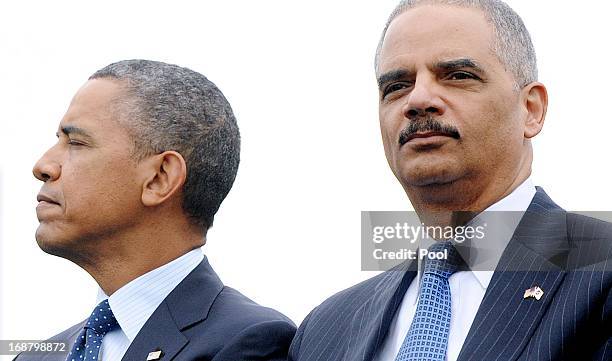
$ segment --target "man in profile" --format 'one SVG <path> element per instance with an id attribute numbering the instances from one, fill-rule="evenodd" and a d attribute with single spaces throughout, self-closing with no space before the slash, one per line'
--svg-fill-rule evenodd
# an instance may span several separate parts
<path id="1" fill-rule="evenodd" d="M 48 354 L 44 360 L 188 360 L 284 360 L 295 328 L 290 320 L 278 312 L 258 305 L 232 288 L 224 286 L 209 264 L 200 247 L 206 243 L 206 232 L 213 224 L 214 216 L 233 184 L 239 164 L 240 135 L 231 107 L 219 89 L 203 75 L 183 67 L 146 60 L 128 60 L 114 63 L 94 73 L 76 94 L 58 128 L 58 140 L 33 167 L 34 176 L 43 182 L 36 210 L 40 224 L 36 232 L 36 241 L 45 252 L 68 259 L 86 270 L 99 284 L 97 305 L 88 319 L 51 338 L 68 343 L 69 354 Z M 39 360 L 43 356 L 22 354 L 17 360 Z M 79 297 L 79 290 L 61 297 Z"/>
<path id="2" fill-rule="evenodd" d="M 464 260 L 453 240 L 438 239 L 429 250 L 448 254 L 447 259 L 406 262 L 404 269 L 388 271 L 335 295 L 313 310 L 303 321 L 292 344 L 289 359 L 295 361 L 334 360 L 395 361 L 440 360 L 612 360 L 612 272 L 612 226 L 606 222 L 562 211 L 530 178 L 533 155 L 531 140 L 543 127 L 548 102 L 546 87 L 538 82 L 535 53 L 529 35 L 520 17 L 508 6 L 499 0 L 403 0 L 391 14 L 378 47 L 375 64 L 379 91 L 379 117 L 384 149 L 390 168 L 403 187 L 420 220 L 427 226 L 462 226 L 486 211 L 522 211 L 524 216 L 496 241 L 502 251 L 492 270 L 474 270 L 469 258 Z M 472 244 L 478 252 L 477 240 Z"/>

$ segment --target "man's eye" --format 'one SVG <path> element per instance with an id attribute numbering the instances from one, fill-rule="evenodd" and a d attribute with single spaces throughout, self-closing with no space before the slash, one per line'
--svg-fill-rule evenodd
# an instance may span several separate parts
<path id="1" fill-rule="evenodd" d="M 394 92 L 408 87 L 408 84 L 404 83 L 395 83 L 390 85 L 385 88 L 383 94 L 383 98 L 388 95 Z"/>
<path id="2" fill-rule="evenodd" d="M 69 139 L 68 142 L 69 145 L 74 146 L 83 146 L 84 144 L 78 141 Z"/>
<path id="3" fill-rule="evenodd" d="M 446 77 L 450 80 L 460 80 L 473 79 L 477 79 L 479 78 L 470 73 L 461 71 L 459 71 L 451 73 Z"/>

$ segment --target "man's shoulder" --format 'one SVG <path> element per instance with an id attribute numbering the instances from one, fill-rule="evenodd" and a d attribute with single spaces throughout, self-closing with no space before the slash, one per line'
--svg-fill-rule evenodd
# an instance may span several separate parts
<path id="1" fill-rule="evenodd" d="M 604 273 L 611 271 L 612 245 L 612 223 L 602 219 L 610 219 L 611 212 L 568 212 L 558 205 L 546 194 L 542 188 L 537 187 L 537 192 L 519 225 L 515 232 L 514 237 L 518 239 L 529 248 L 544 256 L 556 266 L 569 272 L 578 271 L 605 271 Z"/>
<path id="2" fill-rule="evenodd" d="M 339 292 L 328 298 L 308 314 L 302 323 L 291 346 L 289 360 L 295 360 L 300 359 L 307 354 L 311 356 L 326 355 L 338 358 L 344 358 L 340 354 L 350 349 L 353 356 L 362 354 L 370 343 L 384 335 L 385 316 L 392 315 L 395 309 L 403 297 L 404 291 L 417 273 L 411 269 L 407 268 L 408 264 L 402 264 L 397 267 L 377 275 Z"/>
<path id="3" fill-rule="evenodd" d="M 284 322 L 294 324 L 291 320 L 277 310 L 260 305 L 235 289 L 227 286 L 224 286 L 212 305 L 209 318 L 218 315 L 224 317 L 224 321 L 227 325 L 234 324 L 239 327 L 262 322 Z"/>
<path id="4" fill-rule="evenodd" d="M 612 240 L 612 223 L 601 219 L 602 218 L 609 214 L 609 212 L 588 212 L 584 214 L 571 212 L 567 212 L 567 219 L 568 235 L 570 242 L 583 241 L 587 241 Z"/>
<path id="5" fill-rule="evenodd" d="M 578 270 L 603 271 L 612 277 L 612 223 L 599 219 L 607 215 L 603 212 L 594 212 L 587 214 L 582 214 L 567 212 L 567 234 L 569 250 L 569 255 L 567 263 L 568 270 Z"/>
<path id="6" fill-rule="evenodd" d="M 272 321 L 284 323 L 294 327 L 292 321 L 281 313 L 271 308 L 261 306 L 238 291 L 223 284 L 205 258 L 167 297 L 164 301 L 168 306 L 179 328 L 189 327 L 202 321 L 206 328 L 213 327 L 226 335 L 254 324 Z"/>
<path id="7" fill-rule="evenodd" d="M 247 355 L 254 360 L 285 360 L 292 339 L 296 331 L 296 326 L 291 320 L 281 313 L 271 308 L 260 305 L 231 287 L 224 286 L 214 301 L 204 322 L 184 331 L 185 335 L 191 339 L 190 344 L 194 347 L 188 347 L 187 353 L 202 355 L 214 355 L 215 360 L 233 360 L 244 359 Z"/>
<path id="8" fill-rule="evenodd" d="M 390 299 L 392 295 L 388 293 L 396 290 L 404 277 L 407 271 L 406 265 L 402 265 L 381 273 L 343 290 L 336 293 L 325 300 L 310 313 L 308 317 L 309 321 L 325 319 L 329 320 L 333 319 L 338 320 L 338 316 L 330 318 L 330 315 L 338 315 L 343 314 L 348 316 L 348 320 L 354 314 L 358 312 L 368 305 L 369 301 L 380 298 L 381 300 L 386 301 Z"/>

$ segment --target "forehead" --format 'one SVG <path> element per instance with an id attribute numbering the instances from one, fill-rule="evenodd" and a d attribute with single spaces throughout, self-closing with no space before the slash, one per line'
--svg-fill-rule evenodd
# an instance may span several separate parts
<path id="1" fill-rule="evenodd" d="M 77 126 L 81 128 L 85 128 L 91 131 L 97 131 L 101 132 L 116 131 L 119 124 L 116 119 L 115 103 L 122 95 L 124 91 L 119 82 L 107 79 L 95 79 L 87 81 L 77 92 L 72 100 L 65 115 L 60 123 L 60 127 L 65 126 Z"/>
<path id="2" fill-rule="evenodd" d="M 489 23 L 480 9 L 447 5 L 420 5 L 397 16 L 390 24 L 384 39 L 379 58 L 379 73 L 388 70 L 409 64 L 416 66 L 421 63 L 433 63 L 452 58 L 469 58 L 483 64 L 494 63 L 501 66 L 492 51 L 493 33 L 493 26 Z"/>

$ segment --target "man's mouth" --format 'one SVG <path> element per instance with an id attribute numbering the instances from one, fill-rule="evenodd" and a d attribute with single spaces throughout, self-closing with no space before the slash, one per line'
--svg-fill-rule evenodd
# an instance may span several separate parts
<path id="1" fill-rule="evenodd" d="M 458 129 L 454 126 L 447 124 L 443 124 L 431 115 L 429 115 L 421 120 L 411 120 L 401 132 L 398 141 L 400 147 L 409 142 L 416 139 L 424 139 L 418 143 L 427 142 L 427 138 L 440 137 L 449 137 L 455 139 L 460 139 L 460 134 Z"/>
<path id="2" fill-rule="evenodd" d="M 428 138 L 437 136 L 452 137 L 453 137 L 453 135 L 449 133 L 445 132 L 435 131 L 429 131 L 425 132 L 420 132 L 414 133 L 406 137 L 404 143 L 410 142 L 412 140 L 418 138 Z"/>
<path id="3" fill-rule="evenodd" d="M 40 203 L 44 202 L 47 203 L 52 204 L 59 205 L 59 202 L 47 195 L 42 193 L 39 193 L 37 197 L 37 201 Z"/>
<path id="4" fill-rule="evenodd" d="M 460 139 L 459 133 L 456 131 L 432 130 L 427 131 L 419 131 L 410 133 L 406 132 L 401 132 L 399 139 L 399 146 L 401 147 L 407 143 L 416 139 L 424 139 L 436 137 L 446 137 L 456 139 Z"/>

